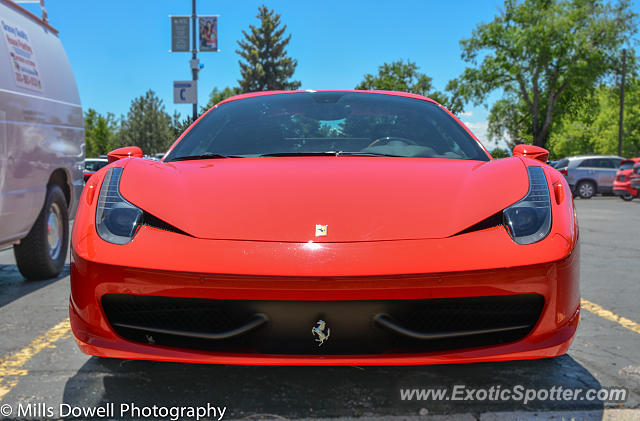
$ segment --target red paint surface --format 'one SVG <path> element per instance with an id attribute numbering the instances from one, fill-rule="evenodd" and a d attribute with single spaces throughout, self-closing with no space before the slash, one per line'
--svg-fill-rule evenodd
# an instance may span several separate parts
<path id="1" fill-rule="evenodd" d="M 633 196 L 638 196 L 638 190 L 632 189 L 630 181 L 631 177 L 639 178 L 634 173 L 635 168 L 624 170 L 621 169 L 617 171 L 616 177 L 613 184 L 613 190 L 624 191 L 629 193 Z M 640 162 L 640 156 L 635 158 L 628 159 L 635 162 L 634 167 Z M 625 176 L 625 181 L 620 181 L 620 176 Z"/>
<path id="2" fill-rule="evenodd" d="M 109 165 L 90 179 L 81 199 L 72 234 L 71 296 L 70 311 L 73 331 L 82 351 L 98 356 L 192 362 L 242 364 L 315 364 L 319 365 L 452 363 L 550 357 L 565 354 L 576 330 L 579 311 L 578 228 L 566 178 L 551 167 L 523 156 L 487 162 L 415 158 L 343 157 L 288 157 L 213 160 L 166 163 L 126 158 Z M 536 293 L 545 296 L 545 306 L 539 322 L 526 338 L 509 344 L 437 353 L 340 356 L 305 356 L 213 353 L 138 344 L 119 338 L 109 326 L 99 304 L 102 296 L 109 293 L 244 300 L 368 300 L 441 298 Z M 98 190 L 107 169 L 124 166 L 121 190 L 126 199 L 195 237 L 142 226 L 128 245 L 113 245 L 102 240 L 94 230 L 96 200 L 87 201 L 88 191 Z M 522 246 L 512 241 L 503 226 L 465 234 L 455 234 L 518 201 L 528 190 L 526 166 L 541 166 L 547 174 L 554 222 L 550 234 L 538 243 Z M 315 224 L 328 224 L 328 236 L 315 238 Z"/>

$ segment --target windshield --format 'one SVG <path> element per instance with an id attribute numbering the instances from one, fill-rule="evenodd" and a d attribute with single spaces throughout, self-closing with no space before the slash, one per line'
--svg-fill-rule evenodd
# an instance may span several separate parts
<path id="1" fill-rule="evenodd" d="M 629 160 L 627 161 L 622 161 L 621 166 L 620 164 L 619 170 L 627 170 L 632 169 L 635 163 L 634 161 Z"/>
<path id="2" fill-rule="evenodd" d="M 105 160 L 106 161 L 85 161 L 85 171 L 94 172 L 96 172 L 109 163 Z"/>
<path id="3" fill-rule="evenodd" d="M 444 158 L 488 161 L 489 157 L 463 127 L 437 105 L 423 100 L 382 94 L 331 92 L 304 92 L 298 93 L 268 95 L 242 99 L 226 103 L 208 113 L 199 123 L 190 130 L 164 161 L 170 161 L 198 157 L 206 158 L 328 154 Z"/>

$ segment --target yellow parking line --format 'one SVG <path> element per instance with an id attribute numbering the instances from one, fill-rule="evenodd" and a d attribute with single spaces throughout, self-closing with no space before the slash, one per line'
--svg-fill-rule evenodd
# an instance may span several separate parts
<path id="1" fill-rule="evenodd" d="M 636 333 L 640 334 L 640 324 L 633 321 L 624 317 L 618 315 L 609 310 L 605 309 L 599 305 L 582 298 L 581 301 L 581 307 L 587 310 L 596 315 L 616 323 Z"/>
<path id="2" fill-rule="evenodd" d="M 55 342 L 62 338 L 70 329 L 69 317 L 50 329 L 42 335 L 36 338 L 27 346 L 21 350 L 0 360 L 0 400 L 16 386 L 20 376 L 26 376 L 29 372 L 22 367 L 33 357 L 45 348 L 53 347 Z"/>

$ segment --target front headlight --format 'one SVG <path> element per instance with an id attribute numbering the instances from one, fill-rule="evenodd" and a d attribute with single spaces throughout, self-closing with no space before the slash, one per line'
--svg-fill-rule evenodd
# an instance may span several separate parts
<path id="1" fill-rule="evenodd" d="M 105 241 L 116 244 L 126 244 L 130 242 L 134 235 L 141 221 L 143 213 L 140 209 L 135 206 L 122 197 L 119 190 L 119 185 L 123 168 L 110 168 L 103 181 L 98 200 L 96 214 L 96 229 L 100 237 Z"/>
<path id="2" fill-rule="evenodd" d="M 544 171 L 541 167 L 528 167 L 529 185 L 529 192 L 523 199 L 503 211 L 504 224 L 513 240 L 519 244 L 531 244 L 539 241 L 543 239 L 549 234 L 551 227 L 552 216 L 549 190 Z"/>

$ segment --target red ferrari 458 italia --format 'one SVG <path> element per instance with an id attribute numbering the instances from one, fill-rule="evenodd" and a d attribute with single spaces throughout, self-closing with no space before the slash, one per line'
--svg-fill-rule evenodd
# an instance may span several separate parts
<path id="1" fill-rule="evenodd" d="M 519 144 L 512 157 L 495 161 L 458 118 L 429 98 L 406 93 L 369 91 L 300 91 L 245 94 L 220 102 L 189 127 L 160 162 L 142 159 L 139 147 L 121 148 L 108 155 L 111 163 L 90 178 L 81 197 L 72 235 L 70 318 L 75 338 L 84 353 L 105 357 L 229 364 L 357 365 L 457 363 L 552 357 L 565 354 L 577 329 L 580 308 L 579 293 L 578 229 L 570 189 L 562 174 L 544 163 L 549 155 L 543 148 Z"/>

